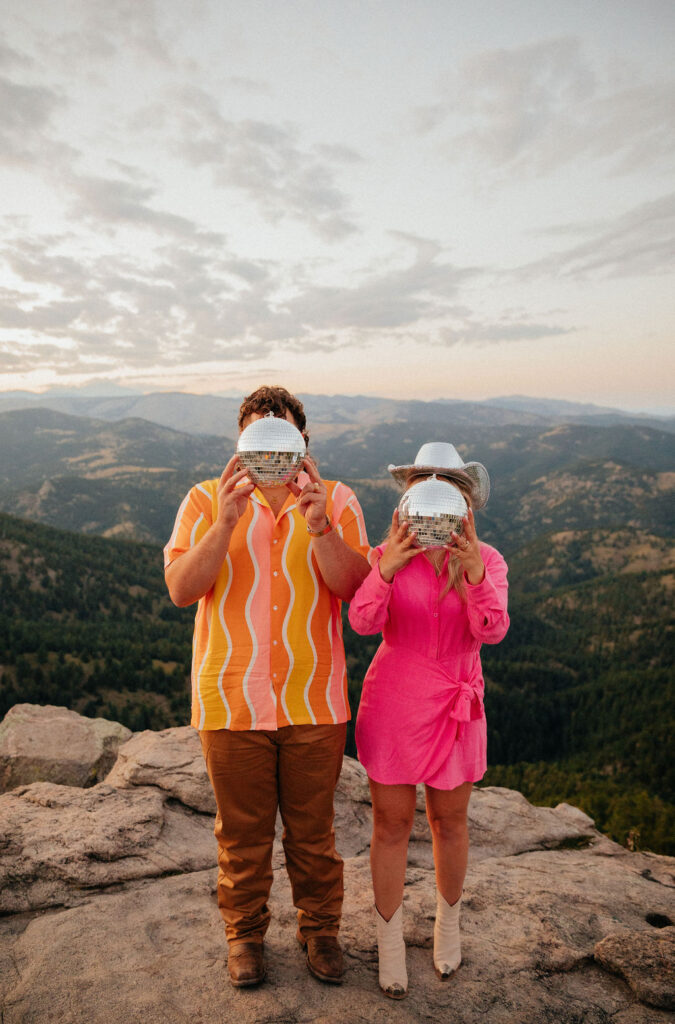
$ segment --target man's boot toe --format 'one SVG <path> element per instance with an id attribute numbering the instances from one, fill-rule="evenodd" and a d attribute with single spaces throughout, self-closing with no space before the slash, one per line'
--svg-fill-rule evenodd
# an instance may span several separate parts
<path id="1" fill-rule="evenodd" d="M 228 958 L 228 968 L 231 984 L 235 987 L 250 987 L 260 984 L 265 978 L 265 968 L 262 942 L 242 942 L 231 948 Z"/>
<path id="2" fill-rule="evenodd" d="M 305 943 L 307 956 L 307 965 L 310 972 L 321 981 L 332 984 L 341 984 L 344 972 L 343 954 L 336 936 L 319 936 L 308 938 Z"/>

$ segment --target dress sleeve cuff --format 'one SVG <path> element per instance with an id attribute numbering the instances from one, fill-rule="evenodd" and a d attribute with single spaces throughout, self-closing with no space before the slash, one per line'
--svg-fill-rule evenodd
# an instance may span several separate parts
<path id="1" fill-rule="evenodd" d="M 393 586 L 393 581 L 385 581 L 381 574 L 379 564 L 379 558 L 371 571 L 374 578 L 373 582 L 382 589 L 389 590 Z"/>
<path id="2" fill-rule="evenodd" d="M 494 594 L 495 590 L 494 582 L 491 578 L 488 569 L 486 565 L 484 576 L 480 583 L 472 585 L 464 573 L 464 583 L 468 600 L 473 602 L 480 603 L 482 599 L 487 598 Z"/>
<path id="3" fill-rule="evenodd" d="M 487 567 L 485 566 L 482 580 L 476 584 L 472 584 L 469 580 L 465 572 L 463 573 L 464 583 L 467 589 L 474 593 L 479 594 L 481 589 L 486 583 L 488 579 L 488 574 Z"/>

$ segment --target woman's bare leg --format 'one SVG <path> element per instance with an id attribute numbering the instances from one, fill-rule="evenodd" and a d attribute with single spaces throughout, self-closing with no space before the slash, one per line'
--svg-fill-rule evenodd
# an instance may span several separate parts
<path id="1" fill-rule="evenodd" d="M 467 782 L 452 790 L 440 790 L 426 785 L 426 798 L 427 816 L 431 827 L 437 888 L 448 904 L 454 905 L 461 896 L 467 866 L 469 842 L 467 818 L 467 811 L 473 783 Z"/>
<path id="2" fill-rule="evenodd" d="M 406 867 L 408 843 L 413 824 L 416 792 L 414 785 L 386 785 L 369 780 L 373 806 L 373 829 L 370 854 L 371 869 L 376 907 L 386 922 L 390 919 L 402 902 Z"/>

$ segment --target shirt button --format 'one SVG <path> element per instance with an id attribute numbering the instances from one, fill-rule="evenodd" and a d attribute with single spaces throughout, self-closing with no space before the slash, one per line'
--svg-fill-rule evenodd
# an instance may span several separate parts
<path id="1" fill-rule="evenodd" d="M 434 617 L 438 617 L 438 612 L 435 612 L 433 613 Z"/>
<path id="2" fill-rule="evenodd" d="M 276 539 L 273 539 L 273 544 L 277 544 L 278 543 L 278 539 L 274 538 Z"/>
<path id="3" fill-rule="evenodd" d="M 277 678 L 277 673 L 273 673 L 273 678 Z"/>
<path id="4" fill-rule="evenodd" d="M 273 640 L 273 644 L 275 647 L 278 643 L 278 641 L 277 640 Z"/>
<path id="5" fill-rule="evenodd" d="M 273 576 L 278 576 L 278 571 L 274 570 L 273 572 Z"/>
<path id="6" fill-rule="evenodd" d="M 274 605 L 273 608 L 273 610 L 278 610 L 278 606 L 276 605 Z"/>

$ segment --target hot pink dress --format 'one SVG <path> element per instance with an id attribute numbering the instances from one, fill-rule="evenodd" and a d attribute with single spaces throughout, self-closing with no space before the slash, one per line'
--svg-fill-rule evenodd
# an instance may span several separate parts
<path id="1" fill-rule="evenodd" d="M 480 780 L 486 771 L 486 723 L 483 703 L 484 685 L 479 652 L 482 642 L 498 643 L 508 631 L 506 562 L 496 549 L 480 543 L 486 573 L 482 582 L 474 587 L 465 580 L 466 603 L 453 588 L 441 598 L 447 578 L 443 571 L 439 578 L 423 553 L 417 556 L 388 583 L 382 579 L 377 562 L 349 605 L 349 621 L 359 634 L 383 633 L 383 640 L 365 677 L 356 726 L 358 757 L 372 780 L 385 784 L 425 784 L 448 791 L 465 782 Z M 374 549 L 378 561 L 386 545 Z"/>

